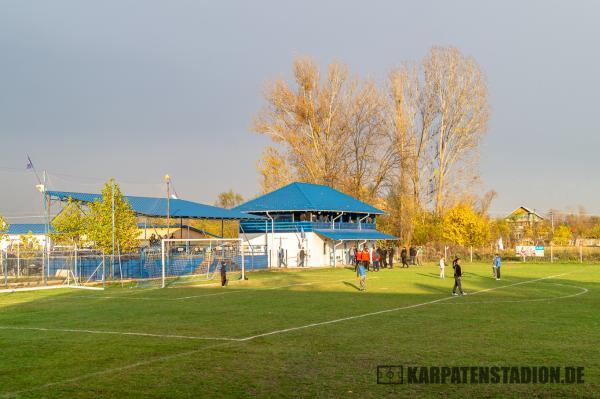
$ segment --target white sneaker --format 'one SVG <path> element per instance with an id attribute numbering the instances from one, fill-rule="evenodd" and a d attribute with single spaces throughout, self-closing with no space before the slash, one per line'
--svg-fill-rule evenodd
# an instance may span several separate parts
<path id="1" fill-rule="evenodd" d="M 468 293 L 464 292 L 460 295 L 468 295 L 466 294 Z"/>
<path id="2" fill-rule="evenodd" d="M 458 296 L 458 294 L 456 293 L 452 293 L 452 296 Z"/>

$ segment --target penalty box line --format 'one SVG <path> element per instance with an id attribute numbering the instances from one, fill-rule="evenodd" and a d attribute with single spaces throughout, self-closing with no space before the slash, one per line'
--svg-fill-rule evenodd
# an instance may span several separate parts
<path id="1" fill-rule="evenodd" d="M 228 341 L 190 351 L 182 352 L 176 354 L 154 358 L 119 367 L 106 369 L 65 380 L 50 383 L 18 391 L 5 393 L 0 394 L 1 397 L 9 398 L 23 393 L 30 392 L 62 384 L 74 383 L 87 378 L 108 374 L 115 372 L 127 370 L 143 366 L 199 353 L 205 350 L 237 343 L 250 341 L 260 338 L 280 334 L 326 325 L 378 315 L 388 313 L 425 306 L 456 298 L 452 296 L 426 302 L 400 307 L 373 312 L 321 322 L 313 323 L 302 326 L 288 328 L 255 335 L 243 338 L 235 338 Z M 474 292 L 470 295 L 475 295 L 496 290 L 544 280 L 564 276 L 572 273 L 563 273 L 501 286 L 486 289 Z"/>

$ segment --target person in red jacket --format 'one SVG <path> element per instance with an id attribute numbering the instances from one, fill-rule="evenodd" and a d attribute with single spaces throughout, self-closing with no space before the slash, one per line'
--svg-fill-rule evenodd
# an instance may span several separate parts
<path id="1" fill-rule="evenodd" d="M 378 272 L 380 269 L 380 262 L 381 258 L 379 250 L 379 248 L 374 248 L 373 253 L 373 270 Z"/>
<path id="2" fill-rule="evenodd" d="M 370 271 L 370 266 L 371 256 L 368 247 L 365 245 L 363 248 L 362 254 L 363 264 L 365 265 L 365 269 L 368 271 Z"/>
<path id="3" fill-rule="evenodd" d="M 357 278 L 359 275 L 358 266 L 361 265 L 363 265 L 363 251 L 357 248 L 355 254 L 356 261 L 355 266 L 355 270 L 357 274 Z"/>

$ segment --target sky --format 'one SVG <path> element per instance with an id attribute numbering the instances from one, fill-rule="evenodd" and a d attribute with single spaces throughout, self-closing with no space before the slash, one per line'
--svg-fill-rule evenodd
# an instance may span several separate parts
<path id="1" fill-rule="evenodd" d="M 180 198 L 212 204 L 220 192 L 232 189 L 250 198 L 260 191 L 256 162 L 269 139 L 250 132 L 252 118 L 264 104 L 263 91 L 266 82 L 277 77 L 289 78 L 294 57 L 311 55 L 322 67 L 333 61 L 346 62 L 352 73 L 384 82 L 389 71 L 404 61 L 422 59 L 433 45 L 452 45 L 476 59 L 487 78 L 492 115 L 481 153 L 481 190 L 494 189 L 499 193 L 490 210 L 499 216 L 523 204 L 542 212 L 551 208 L 567 210 L 582 205 L 591 213 L 600 214 L 598 99 L 600 91 L 600 2 L 588 1 L 301 1 L 200 1 L 106 0 L 101 2 L 0 0 L 0 212 L 12 223 L 35 220 L 42 213 L 41 198 L 35 190 L 36 176 L 25 169 L 28 153 L 39 173 L 47 169 L 50 189 L 98 192 L 102 182 L 113 176 L 128 195 L 164 196 L 163 174 L 168 173 Z"/>

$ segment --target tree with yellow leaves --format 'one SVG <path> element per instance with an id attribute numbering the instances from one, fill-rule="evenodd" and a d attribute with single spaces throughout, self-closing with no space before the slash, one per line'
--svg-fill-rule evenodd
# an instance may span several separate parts
<path id="1" fill-rule="evenodd" d="M 445 241 L 458 245 L 465 246 L 478 246 L 482 245 L 488 241 L 490 236 L 490 229 L 489 224 L 486 218 L 476 213 L 470 206 L 464 204 L 460 204 L 446 212 L 443 218 L 442 227 L 442 236 Z"/>

